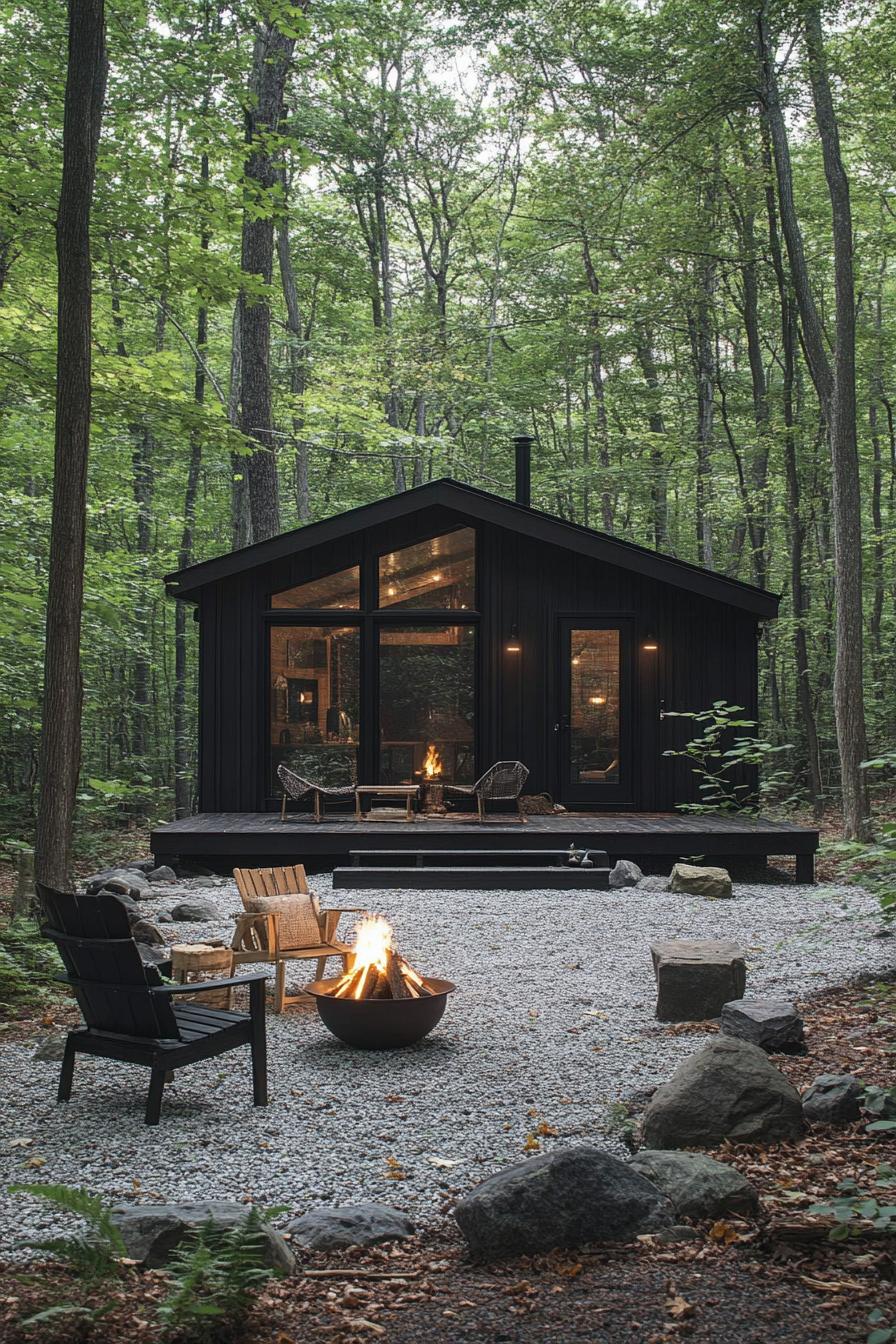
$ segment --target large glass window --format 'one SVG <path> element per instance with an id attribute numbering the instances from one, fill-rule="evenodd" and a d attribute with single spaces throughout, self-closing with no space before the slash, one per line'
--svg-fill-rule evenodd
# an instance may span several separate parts
<path id="1" fill-rule="evenodd" d="M 380 783 L 418 783 L 427 778 L 462 784 L 474 782 L 475 626 L 384 626 L 379 633 L 379 661 Z"/>
<path id="2" fill-rule="evenodd" d="M 356 566 L 301 584 L 275 594 L 271 598 L 271 608 L 342 609 L 357 609 L 360 605 L 360 566 Z"/>
<path id="3" fill-rule="evenodd" d="M 469 527 L 461 529 L 379 556 L 379 604 L 380 608 L 431 609 L 472 609 L 475 605 L 475 531 Z"/>
<path id="4" fill-rule="evenodd" d="M 270 626 L 270 707 L 269 732 L 272 797 L 282 792 L 275 770 L 283 762 L 304 778 L 329 785 L 354 783 L 357 779 L 360 633 L 358 627 L 274 625 Z"/>
<path id="5" fill-rule="evenodd" d="M 618 783 L 620 775 L 620 632 L 614 629 L 573 629 L 570 633 L 570 784 Z"/>

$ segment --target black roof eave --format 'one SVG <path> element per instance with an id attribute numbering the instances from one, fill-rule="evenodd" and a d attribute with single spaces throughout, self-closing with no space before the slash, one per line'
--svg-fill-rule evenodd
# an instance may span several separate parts
<path id="1" fill-rule="evenodd" d="M 387 523 L 415 511 L 437 505 L 452 508 L 472 518 L 514 530 L 546 544 L 556 545 L 752 613 L 760 619 L 774 619 L 778 613 L 779 596 L 763 589 L 542 512 L 446 477 L 334 516 L 164 576 L 168 593 L 178 598 L 196 602 L 198 590 L 203 586 L 318 545 L 338 540 L 361 529 Z"/>

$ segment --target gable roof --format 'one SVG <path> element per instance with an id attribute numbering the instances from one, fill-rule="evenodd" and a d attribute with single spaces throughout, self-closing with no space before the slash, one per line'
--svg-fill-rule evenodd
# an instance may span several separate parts
<path id="1" fill-rule="evenodd" d="M 191 601 L 197 600 L 197 590 L 206 585 L 324 543 L 335 541 L 362 529 L 385 524 L 427 507 L 441 506 L 456 510 L 470 518 L 521 533 L 535 541 L 555 545 L 752 613 L 761 618 L 775 618 L 780 598 L 773 593 L 596 530 L 560 518 L 446 477 L 350 510 L 164 576 L 168 595 Z"/>

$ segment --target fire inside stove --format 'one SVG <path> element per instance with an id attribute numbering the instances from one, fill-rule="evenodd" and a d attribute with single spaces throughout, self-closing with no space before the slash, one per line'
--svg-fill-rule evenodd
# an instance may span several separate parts
<path id="1" fill-rule="evenodd" d="M 422 978 L 396 950 L 393 944 L 394 931 L 390 923 L 382 916 L 374 915 L 363 918 L 355 927 L 355 944 L 347 959 L 346 971 L 332 985 L 328 992 L 332 998 L 351 1000 L 370 999 L 387 999 L 404 1000 L 430 997 L 432 993 Z"/>
<path id="2" fill-rule="evenodd" d="M 425 779 L 430 780 L 434 779 L 442 775 L 443 771 L 443 763 L 435 744 L 429 744 L 423 762 L 422 769 L 422 773 Z"/>

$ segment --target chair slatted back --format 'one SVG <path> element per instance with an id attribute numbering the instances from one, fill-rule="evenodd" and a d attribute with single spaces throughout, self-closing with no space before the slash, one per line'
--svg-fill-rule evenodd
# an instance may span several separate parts
<path id="1" fill-rule="evenodd" d="M 72 987 L 87 1026 L 94 1030 L 149 1039 L 179 1039 L 179 1033 L 169 998 L 150 993 L 151 986 L 163 983 L 156 968 L 143 963 L 131 932 L 126 908 L 117 897 L 107 892 L 94 896 L 59 892 L 38 882 L 37 891 L 43 915 L 42 933 L 56 944 L 68 975 L 76 982 Z"/>
<path id="2" fill-rule="evenodd" d="M 244 907 L 249 908 L 247 902 L 255 898 L 286 895 L 310 894 L 304 865 L 298 865 L 251 869 L 234 868 L 234 876 Z"/>

